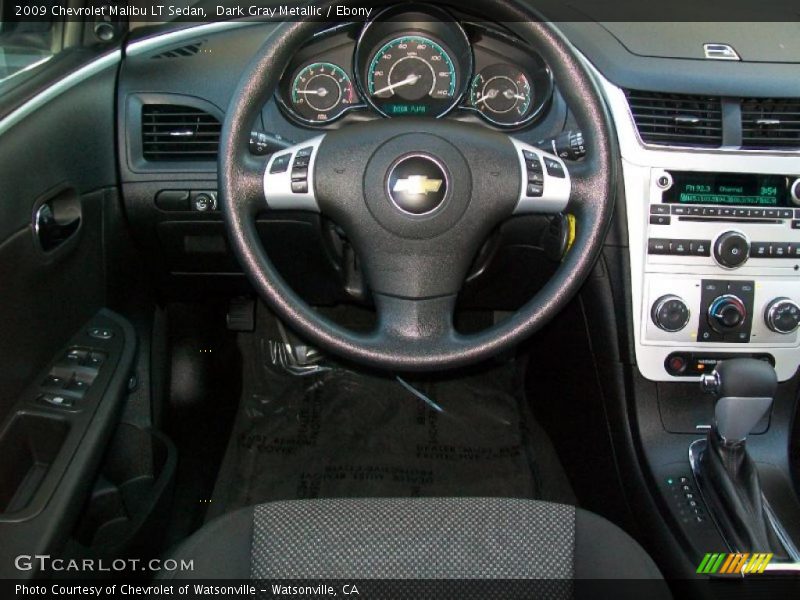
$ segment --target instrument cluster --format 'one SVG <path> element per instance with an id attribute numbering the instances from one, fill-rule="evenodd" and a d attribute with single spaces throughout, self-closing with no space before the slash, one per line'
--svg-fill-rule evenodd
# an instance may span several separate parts
<path id="1" fill-rule="evenodd" d="M 535 51 L 500 28 L 489 28 L 486 24 L 462 23 L 438 8 L 426 6 L 410 9 L 406 6 L 389 9 L 365 25 L 351 24 L 335 28 L 317 36 L 298 53 L 283 76 L 276 95 L 279 105 L 291 119 L 305 126 L 325 128 L 353 120 L 415 116 L 479 119 L 496 128 L 517 129 L 531 124 L 541 117 L 549 104 L 553 90 L 552 76 L 547 66 Z"/>

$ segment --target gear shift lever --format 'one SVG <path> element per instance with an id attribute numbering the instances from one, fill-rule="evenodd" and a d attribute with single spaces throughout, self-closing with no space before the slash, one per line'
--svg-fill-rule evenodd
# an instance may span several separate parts
<path id="1" fill-rule="evenodd" d="M 777 385 L 777 378 L 773 367 L 766 362 L 754 359 L 744 358 L 724 361 L 720 363 L 711 375 L 704 376 L 702 382 L 704 389 L 716 394 L 718 398 L 715 408 L 715 417 L 712 429 L 721 445 L 730 446 L 745 443 L 748 434 L 771 408 Z"/>
<path id="2" fill-rule="evenodd" d="M 774 369 L 768 363 L 754 359 L 742 358 L 720 362 L 713 373 L 704 377 L 702 382 L 704 389 L 717 395 L 714 421 L 708 435 L 707 448 L 700 458 L 698 475 L 702 482 L 704 495 L 711 506 L 724 535 L 738 552 L 772 552 L 778 556 L 785 556 L 785 552 L 765 514 L 761 486 L 756 468 L 746 449 L 746 437 L 770 409 L 777 386 L 777 379 Z"/>

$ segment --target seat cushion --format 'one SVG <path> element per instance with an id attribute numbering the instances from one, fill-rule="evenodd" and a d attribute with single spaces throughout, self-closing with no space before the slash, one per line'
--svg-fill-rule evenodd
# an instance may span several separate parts
<path id="1" fill-rule="evenodd" d="M 652 579 L 662 577 L 652 560 L 630 536 L 601 517 L 571 506 L 531 500 L 490 498 L 376 498 L 368 499 L 325 499 L 273 502 L 227 514 L 202 527 L 169 557 L 194 561 L 193 572 L 173 572 L 166 576 L 225 579 L 373 579 L 548 579 L 601 578 Z"/>

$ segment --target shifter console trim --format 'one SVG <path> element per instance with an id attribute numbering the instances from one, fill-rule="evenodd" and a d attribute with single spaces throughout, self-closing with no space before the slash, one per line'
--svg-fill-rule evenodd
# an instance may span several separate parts
<path id="1" fill-rule="evenodd" d="M 695 440 L 689 447 L 688 457 L 697 490 L 717 530 L 731 553 L 750 552 L 754 549 L 736 548 L 731 542 L 720 524 L 718 513 L 719 509 L 713 501 L 710 494 L 708 494 L 700 466 L 703 454 L 707 451 L 707 438 Z M 795 563 L 800 562 L 800 553 L 794 543 L 767 501 L 762 492 L 762 499 L 767 519 L 776 536 L 788 554 L 791 561 Z M 779 570 L 776 566 L 775 570 Z"/>

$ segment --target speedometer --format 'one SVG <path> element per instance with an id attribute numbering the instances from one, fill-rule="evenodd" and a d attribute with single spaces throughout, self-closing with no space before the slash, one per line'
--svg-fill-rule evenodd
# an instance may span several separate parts
<path id="1" fill-rule="evenodd" d="M 366 80 L 370 101 L 382 113 L 389 116 L 413 115 L 440 116 L 452 106 L 459 86 L 459 74 L 458 69 L 448 50 L 440 43 L 428 37 L 420 35 L 404 35 L 390 40 L 382 45 L 369 62 Z"/>

